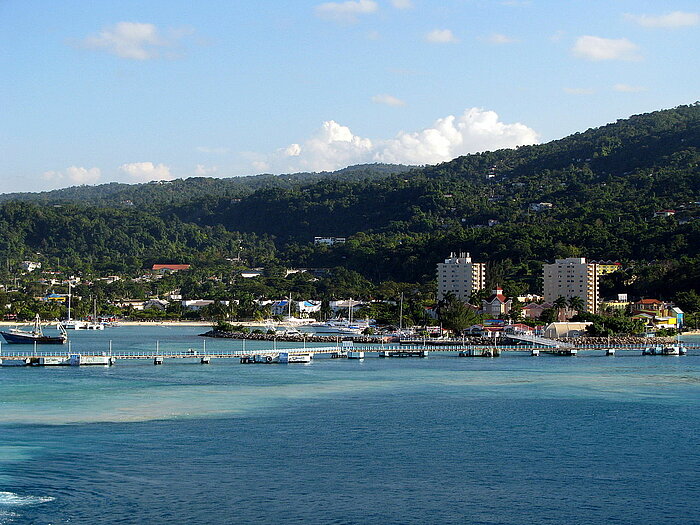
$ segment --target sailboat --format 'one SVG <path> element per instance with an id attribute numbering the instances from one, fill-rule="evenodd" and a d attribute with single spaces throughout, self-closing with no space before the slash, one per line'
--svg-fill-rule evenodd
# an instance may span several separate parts
<path id="1" fill-rule="evenodd" d="M 15 328 L 8 331 L 0 331 L 0 335 L 9 343 L 16 344 L 63 344 L 67 342 L 68 338 L 66 331 L 60 323 L 56 323 L 60 334 L 57 336 L 50 336 L 44 335 L 41 325 L 41 321 L 38 313 L 35 318 L 32 331 Z"/>
<path id="2" fill-rule="evenodd" d="M 69 280 L 68 287 L 68 300 L 67 319 L 60 323 L 64 329 L 73 329 L 77 330 L 81 329 L 85 329 L 87 325 L 86 321 L 71 319 L 71 308 L 72 288 L 72 284 Z"/>

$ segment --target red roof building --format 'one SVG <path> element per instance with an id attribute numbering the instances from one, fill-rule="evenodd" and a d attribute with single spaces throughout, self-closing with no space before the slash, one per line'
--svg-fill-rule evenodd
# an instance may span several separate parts
<path id="1" fill-rule="evenodd" d="M 153 271 L 157 271 L 164 272 L 169 271 L 171 272 L 190 269 L 191 265 L 187 264 L 155 264 L 151 267 Z"/>
<path id="2" fill-rule="evenodd" d="M 488 316 L 495 317 L 509 314 L 512 303 L 512 300 L 503 295 L 503 290 L 497 287 L 496 289 L 492 290 L 492 295 L 487 299 L 482 301 L 482 309 Z"/>

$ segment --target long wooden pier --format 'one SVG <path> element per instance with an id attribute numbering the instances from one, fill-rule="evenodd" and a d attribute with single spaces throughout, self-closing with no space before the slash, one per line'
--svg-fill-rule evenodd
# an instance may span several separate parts
<path id="1" fill-rule="evenodd" d="M 459 357 L 498 357 L 505 352 L 522 353 L 533 355 L 547 354 L 567 356 L 575 356 L 584 353 L 605 351 L 605 355 L 611 356 L 619 352 L 643 352 L 649 345 L 634 344 L 626 345 L 605 345 L 601 344 L 569 346 L 534 345 L 501 345 L 495 346 L 457 344 L 451 345 L 434 345 L 426 344 L 409 346 L 401 344 L 325 346 L 297 348 L 275 348 L 247 351 L 243 350 L 215 351 L 189 349 L 185 350 L 162 350 L 156 343 L 154 351 L 136 351 L 80 352 L 53 350 L 45 350 L 36 347 L 31 350 L 0 349 L 0 366 L 53 366 L 112 365 L 118 360 L 151 360 L 155 364 L 163 364 L 166 360 L 179 359 L 195 360 L 208 365 L 212 360 L 227 359 L 238 359 L 242 363 L 276 363 L 281 361 L 280 355 L 285 357 L 296 356 L 293 360 L 282 359 L 283 362 L 308 362 L 316 355 L 323 355 L 336 358 L 348 357 L 348 352 L 370 357 L 428 357 L 430 353 L 455 354 Z M 700 344 L 685 344 L 681 346 L 687 351 L 700 351 Z M 303 356 L 309 356 L 308 361 L 303 360 Z"/>

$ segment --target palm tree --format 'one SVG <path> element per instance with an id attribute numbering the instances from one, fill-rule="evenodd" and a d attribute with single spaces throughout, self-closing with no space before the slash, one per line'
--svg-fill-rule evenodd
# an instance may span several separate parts
<path id="1" fill-rule="evenodd" d="M 553 305 L 557 313 L 557 321 L 561 320 L 561 314 L 562 310 L 565 310 L 567 306 L 567 300 L 563 296 L 559 296 L 553 303 Z"/>
<path id="2" fill-rule="evenodd" d="M 566 308 L 568 303 L 566 298 L 562 297 L 564 296 L 559 296 L 553 303 L 554 307 L 558 310 L 561 310 Z"/>
<path id="3" fill-rule="evenodd" d="M 573 296 L 568 299 L 568 305 L 570 308 L 580 314 L 585 308 L 584 302 L 581 297 L 577 296 Z"/>

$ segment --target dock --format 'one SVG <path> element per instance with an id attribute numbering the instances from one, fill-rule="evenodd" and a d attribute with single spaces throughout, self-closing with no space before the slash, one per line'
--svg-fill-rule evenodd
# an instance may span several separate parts
<path id="1" fill-rule="evenodd" d="M 392 358 L 427 358 L 431 354 L 453 355 L 462 358 L 496 358 L 508 352 L 520 355 L 540 356 L 545 355 L 574 357 L 580 355 L 595 353 L 610 357 L 619 356 L 621 352 L 633 352 L 638 355 L 661 356 L 685 355 L 689 351 L 700 352 L 700 344 L 686 344 L 679 347 L 682 351 L 673 353 L 661 351 L 650 353 L 648 347 L 640 344 L 620 345 L 530 345 L 500 345 L 496 346 L 451 344 L 433 345 L 429 344 L 409 346 L 399 343 L 390 345 L 342 345 L 296 348 L 277 348 L 249 351 L 234 350 L 226 352 L 203 350 L 162 350 L 157 343 L 154 351 L 117 351 L 99 352 L 82 352 L 35 349 L 31 350 L 19 350 L 0 348 L 0 366 L 110 366 L 121 360 L 150 360 L 155 365 L 162 365 L 171 360 L 193 360 L 202 364 L 210 364 L 218 360 L 237 360 L 242 364 L 274 364 L 311 363 L 315 356 L 361 360 L 367 357 Z"/>

